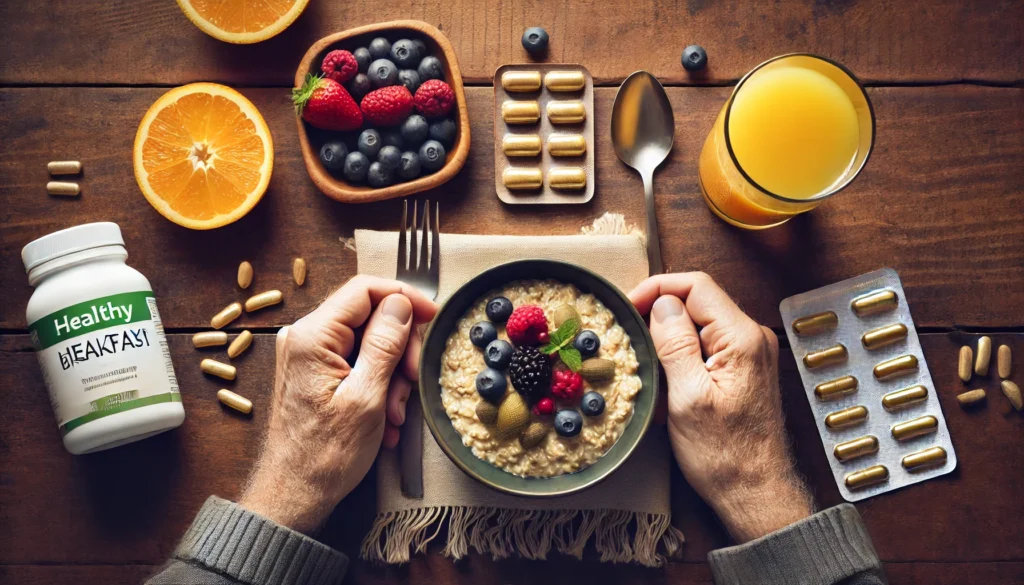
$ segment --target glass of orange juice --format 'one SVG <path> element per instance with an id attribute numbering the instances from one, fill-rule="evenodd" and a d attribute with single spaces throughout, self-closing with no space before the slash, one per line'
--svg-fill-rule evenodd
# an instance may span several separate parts
<path id="1" fill-rule="evenodd" d="M 841 65 L 825 58 L 808 54 L 788 54 L 764 62 L 741 79 L 721 111 L 703 147 L 699 162 L 699 177 L 702 194 L 711 210 L 728 223 L 745 229 L 763 229 L 779 225 L 795 215 L 810 210 L 851 183 L 866 163 L 873 146 L 875 129 L 873 109 L 865 90 L 851 72 Z"/>

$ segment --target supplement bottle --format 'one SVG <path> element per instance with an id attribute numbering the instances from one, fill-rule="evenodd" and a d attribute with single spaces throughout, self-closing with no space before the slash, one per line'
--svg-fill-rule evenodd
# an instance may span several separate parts
<path id="1" fill-rule="evenodd" d="M 95 452 L 140 440 L 181 425 L 185 416 L 170 356 L 151 285 L 143 275 L 124 263 L 128 256 L 119 227 L 111 222 L 87 224 L 59 231 L 33 241 L 21 251 L 30 285 L 36 288 L 25 310 L 29 329 L 65 447 L 74 455 Z"/>

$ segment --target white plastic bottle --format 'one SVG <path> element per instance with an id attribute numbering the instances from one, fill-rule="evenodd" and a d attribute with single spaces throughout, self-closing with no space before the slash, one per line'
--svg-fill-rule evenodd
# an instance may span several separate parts
<path id="1" fill-rule="evenodd" d="M 21 252 L 30 285 L 36 287 L 26 309 L 27 321 L 65 447 L 73 454 L 96 452 L 139 440 L 182 425 L 185 415 L 160 317 L 149 281 L 142 274 L 125 264 L 128 255 L 118 225 L 108 222 L 81 225 L 49 234 L 30 243 Z"/>

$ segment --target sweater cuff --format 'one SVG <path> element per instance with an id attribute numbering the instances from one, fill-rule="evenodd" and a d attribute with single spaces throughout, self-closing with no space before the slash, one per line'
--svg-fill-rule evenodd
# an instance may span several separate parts
<path id="1" fill-rule="evenodd" d="M 184 561 L 197 563 L 249 585 L 279 585 L 290 584 L 335 585 L 342 580 L 349 562 L 345 555 L 315 540 L 243 508 L 237 504 L 212 495 L 205 503 L 174 553 L 175 557 Z"/>
<path id="2" fill-rule="evenodd" d="M 836 583 L 858 573 L 880 569 L 880 562 L 856 508 L 848 503 L 825 510 L 749 543 L 710 552 L 708 558 L 716 585 L 790 585 L 798 582 L 805 585 L 827 585 Z"/>

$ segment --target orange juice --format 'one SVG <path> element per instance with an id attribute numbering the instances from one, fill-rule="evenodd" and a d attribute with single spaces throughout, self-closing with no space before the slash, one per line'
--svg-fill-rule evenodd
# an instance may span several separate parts
<path id="1" fill-rule="evenodd" d="M 778 225 L 794 215 L 810 209 L 852 181 L 863 165 L 871 148 L 874 129 L 870 104 L 863 90 L 847 71 L 827 60 L 808 55 L 792 55 L 770 60 L 742 79 L 719 115 L 701 153 L 699 174 L 703 194 L 711 210 L 734 226 L 757 229 Z"/>

